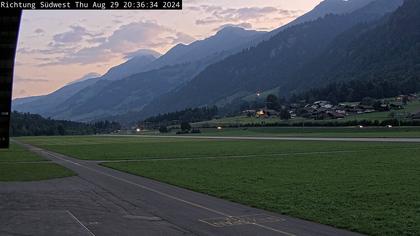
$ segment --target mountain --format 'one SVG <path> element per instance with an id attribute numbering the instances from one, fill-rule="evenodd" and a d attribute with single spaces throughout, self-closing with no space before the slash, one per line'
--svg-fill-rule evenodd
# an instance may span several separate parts
<path id="1" fill-rule="evenodd" d="M 309 22 L 316 20 L 330 14 L 338 15 L 347 14 L 362 8 L 366 6 L 376 0 L 324 0 L 313 9 L 305 14 L 297 18 L 291 22 L 268 33 L 258 38 L 253 41 L 251 46 L 255 46 L 263 41 L 269 40 L 272 37 L 290 27 Z"/>
<path id="2" fill-rule="evenodd" d="M 26 112 L 48 116 L 53 115 L 53 111 L 68 99 L 80 91 L 95 84 L 99 79 L 108 80 L 118 80 L 138 72 L 135 71 L 141 71 L 148 65 L 161 55 L 153 50 L 140 50 L 135 52 L 128 61 L 118 66 L 112 68 L 103 76 L 96 73 L 90 73 L 81 78 L 70 83 L 58 90 L 48 95 L 15 99 L 12 103 L 13 109 L 17 111 Z"/>
<path id="3" fill-rule="evenodd" d="M 227 26 L 220 30 L 215 35 L 203 40 L 196 41 L 188 45 L 180 44 L 177 45 L 156 61 L 150 66 L 155 69 L 165 66 L 181 64 L 197 61 L 200 61 L 206 58 L 215 56 L 218 54 L 231 54 L 237 51 L 228 52 L 234 49 L 241 50 L 242 48 L 238 49 L 238 44 L 245 43 L 265 34 L 265 32 L 250 30 L 246 30 L 242 28 L 233 26 Z"/>
<path id="4" fill-rule="evenodd" d="M 237 46 L 237 42 L 245 42 L 252 39 L 257 36 L 263 34 L 263 32 L 245 30 L 240 28 L 230 27 L 222 30 L 210 38 L 193 43 L 189 45 L 177 46 L 161 57 L 145 67 L 140 67 L 145 71 L 135 74 L 127 76 L 127 72 L 134 71 L 137 64 L 134 58 L 119 66 L 113 68 L 96 83 L 79 91 L 58 106 L 43 112 L 42 115 L 60 119 L 69 119 L 79 121 L 90 121 L 100 119 L 129 111 L 138 111 L 155 98 L 172 90 L 187 82 L 209 65 L 218 61 L 233 53 L 232 48 Z M 115 75 L 124 75 L 123 79 L 118 79 Z M 142 54 L 141 58 L 145 58 Z M 150 69 L 156 67 L 158 69 Z"/>
<path id="5" fill-rule="evenodd" d="M 333 100 L 350 100 L 359 99 L 367 96 L 381 98 L 420 91 L 420 14 L 420 2 L 415 0 L 406 0 L 403 6 L 393 14 L 374 24 L 366 25 L 360 25 L 337 38 L 327 51 L 314 61 L 305 65 L 307 72 L 301 72 L 296 75 L 296 81 L 286 88 L 297 92 L 327 86 L 329 87 L 316 92 L 320 95 L 328 96 Z M 353 92 L 356 88 L 357 93 Z"/>
<path id="6" fill-rule="evenodd" d="M 140 116 L 180 110 L 189 107 L 196 107 L 208 105 L 216 105 L 223 106 L 250 94 L 284 86 L 294 79 L 293 75 L 300 70 L 307 70 L 302 66 L 317 59 L 340 34 L 361 23 L 372 22 L 397 9 L 402 4 L 402 0 L 375 0 L 362 8 L 348 14 L 340 15 L 327 15 L 314 21 L 290 27 L 268 40 L 263 42 L 256 47 L 231 56 L 208 67 L 182 88 L 173 91 L 157 99 L 146 106 Z"/>
<path id="7" fill-rule="evenodd" d="M 70 99 L 61 104 L 59 108 L 55 109 L 51 116 L 57 119 L 69 119 L 77 121 L 87 121 L 98 120 L 129 111 L 141 111 L 145 105 L 149 103 L 154 99 L 170 91 L 181 84 L 186 82 L 195 75 L 196 71 L 202 70 L 205 66 L 198 63 L 193 63 L 166 67 L 156 70 L 141 73 L 131 76 L 119 81 L 112 81 L 104 80 L 100 81 L 94 86 L 85 89 L 76 94 Z"/>
<path id="8" fill-rule="evenodd" d="M 92 78 L 92 76 L 99 75 L 91 73 L 75 82 L 71 83 L 56 91 L 48 95 L 42 96 L 23 98 L 13 100 L 12 109 L 18 111 L 22 111 L 37 114 L 44 114 L 48 116 L 48 111 L 54 109 L 62 103 L 80 91 L 96 83 L 100 78 Z"/>
<path id="9" fill-rule="evenodd" d="M 188 45 L 182 44 L 177 45 L 163 55 L 161 55 L 151 50 L 140 50 L 138 54 L 128 61 L 109 70 L 109 72 L 104 75 L 103 79 L 114 80 L 122 79 L 138 73 L 159 69 L 168 66 L 178 65 L 188 63 L 205 60 L 210 57 L 222 56 L 235 53 L 237 51 L 229 51 L 237 48 L 238 43 L 250 41 L 265 33 L 263 32 L 248 30 L 246 30 L 239 27 L 233 27 L 229 26 L 219 31 L 215 35 L 205 39 L 196 41 Z"/>
<path id="10" fill-rule="evenodd" d="M 329 14 L 341 15 L 350 13 L 366 6 L 376 0 L 325 0 L 318 5 L 311 11 L 305 14 L 294 21 L 288 26 L 291 26 L 312 21 L 325 16 Z"/>
<path id="11" fill-rule="evenodd" d="M 373 0 L 326 0 L 313 10 L 288 25 L 269 33 L 246 30 L 236 27 L 228 27 L 224 28 L 211 37 L 187 45 L 179 44 L 162 56 L 150 50 L 141 50 L 132 54 L 127 62 L 113 68 L 98 80 L 62 99 L 51 102 L 55 97 L 49 95 L 42 99 L 36 99 L 14 102 L 16 109 L 24 112 L 29 111 L 55 118 L 82 121 L 90 121 L 127 113 L 138 114 L 130 119 L 135 119 L 169 111 L 210 104 L 225 105 L 246 95 L 287 83 L 288 78 L 299 68 L 322 52 L 336 35 L 358 23 L 375 19 L 392 9 L 388 6 L 380 10 L 374 8 L 372 15 L 356 10 L 371 5 Z M 349 14 L 345 16 L 330 15 L 330 13 Z M 393 3 L 398 0 L 388 0 Z M 61 90 L 70 89 L 65 87 Z"/>
<path id="12" fill-rule="evenodd" d="M 118 80 L 123 79 L 134 74 L 135 74 L 149 70 L 150 64 L 162 55 L 152 50 L 145 50 L 143 49 L 138 51 L 133 55 L 129 55 L 132 57 L 124 63 L 120 65 L 114 67 L 109 70 L 101 79 L 108 80 Z"/>
<path id="13" fill-rule="evenodd" d="M 101 75 L 97 73 L 93 72 L 87 74 L 81 78 L 77 80 L 71 82 L 66 85 L 66 86 L 68 85 L 77 84 L 75 83 L 80 83 L 93 78 L 97 78 L 101 77 Z"/>

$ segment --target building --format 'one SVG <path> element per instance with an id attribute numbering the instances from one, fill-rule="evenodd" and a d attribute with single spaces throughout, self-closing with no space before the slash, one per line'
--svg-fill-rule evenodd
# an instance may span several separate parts
<path id="1" fill-rule="evenodd" d="M 420 112 L 419 112 L 417 113 L 416 113 L 412 115 L 412 119 L 419 120 L 420 120 Z"/>

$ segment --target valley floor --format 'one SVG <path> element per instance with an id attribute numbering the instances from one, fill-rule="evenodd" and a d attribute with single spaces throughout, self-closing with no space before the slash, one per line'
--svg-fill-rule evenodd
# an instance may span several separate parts
<path id="1" fill-rule="evenodd" d="M 101 136 L 85 136 L 83 137 L 54 137 L 20 138 L 19 140 L 62 154 L 115 169 L 157 180 L 247 205 L 287 215 L 372 235 L 415 235 L 419 233 L 420 209 L 418 204 L 420 173 L 419 143 L 369 142 L 303 141 L 212 139 L 188 137 L 155 137 L 129 136 L 125 137 Z"/>
<path id="2" fill-rule="evenodd" d="M 333 236 L 338 235 L 351 236 L 359 234 L 262 210 L 239 204 L 180 188 L 160 182 L 99 166 L 96 162 L 78 160 L 71 157 L 26 144 L 22 144 L 30 151 L 72 170 L 79 175 L 74 177 L 54 180 L 26 183 L 0 183 L 0 235 L 49 235 L 53 236 L 78 235 L 191 235 L 245 235 L 272 235 Z M 98 138 L 90 142 L 100 142 Z"/>

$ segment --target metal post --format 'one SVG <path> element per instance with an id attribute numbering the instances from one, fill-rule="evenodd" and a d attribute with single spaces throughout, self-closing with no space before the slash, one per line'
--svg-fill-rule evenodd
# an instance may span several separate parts
<path id="1" fill-rule="evenodd" d="M 13 78 L 15 55 L 17 44 L 21 14 L 21 10 L 1 10 L 0 13 L 0 81 L 0 148 L 9 148 L 11 105 L 13 82 Z"/>

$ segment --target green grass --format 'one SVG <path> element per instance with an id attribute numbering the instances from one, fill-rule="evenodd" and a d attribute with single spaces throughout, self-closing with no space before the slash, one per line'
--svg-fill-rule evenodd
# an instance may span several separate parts
<path id="1" fill-rule="evenodd" d="M 76 175 L 72 171 L 53 163 L 49 163 L 44 159 L 38 156 L 15 144 L 12 144 L 10 150 L 0 150 L 0 182 L 16 182 L 33 181 L 46 180 L 50 179 L 67 177 Z"/>
<path id="2" fill-rule="evenodd" d="M 202 133 L 198 135 L 206 136 L 204 135 L 219 136 L 263 136 L 286 137 L 342 137 L 349 138 L 353 137 L 370 138 L 420 138 L 420 127 L 406 127 L 400 128 L 396 127 L 392 128 L 363 128 L 363 129 L 352 127 L 330 128 L 322 127 L 324 128 L 280 127 L 255 128 L 251 127 L 252 128 L 225 128 L 222 130 L 218 130 L 214 128 L 207 128 L 201 129 Z"/>
<path id="3" fill-rule="evenodd" d="M 0 163 L 9 162 L 18 162 L 39 161 L 44 161 L 46 160 L 34 154 L 29 152 L 25 149 L 17 145 L 12 143 L 10 149 L 0 150 Z"/>
<path id="4" fill-rule="evenodd" d="M 420 127 L 395 127 L 391 128 L 381 127 L 370 127 L 366 128 L 350 127 L 252 127 L 248 128 L 223 128 L 223 130 L 218 130 L 215 128 L 204 128 L 200 129 L 201 133 L 199 134 L 188 134 L 186 135 L 205 136 L 251 136 L 274 137 L 322 137 L 326 138 L 328 137 L 359 138 L 420 138 Z M 170 135 L 175 135 L 173 131 Z"/>
<path id="5" fill-rule="evenodd" d="M 56 164 L 50 163 L 0 163 L 0 182 L 14 182 L 35 181 L 46 180 L 74 176 L 75 174 L 71 171 L 67 169 Z"/>
<path id="6" fill-rule="evenodd" d="M 226 141 L 135 137 L 95 137 L 41 137 L 20 139 L 48 149 L 82 159 L 101 160 L 111 160 L 132 159 L 140 162 L 103 163 L 104 166 L 165 182 L 244 204 L 317 222 L 372 235 L 420 235 L 420 229 L 420 152 L 420 146 L 415 143 L 381 143 L 266 141 Z"/>
<path id="7" fill-rule="evenodd" d="M 216 159 L 160 161 L 152 161 L 137 163 L 106 163 L 105 166 L 135 174 L 144 176 L 248 205 L 330 225 L 373 235 L 418 235 L 420 231 L 420 203 L 419 199 L 420 191 L 418 184 L 420 180 L 420 157 L 415 150 L 401 150 L 395 149 L 384 152 L 371 150 L 357 153 L 299 155 L 290 155 L 282 157 L 267 157 L 263 156 L 251 158 L 231 159 Z"/>
<path id="8" fill-rule="evenodd" d="M 309 142 L 291 141 L 259 141 L 231 140 L 183 139 L 156 137 L 150 138 L 145 138 L 140 136 L 120 137 L 88 137 L 40 137 L 20 138 L 21 141 L 28 142 L 34 145 L 66 155 L 85 160 L 133 160 L 156 159 L 179 158 L 223 157 L 275 155 L 280 155 L 294 153 L 320 152 L 329 151 L 350 151 L 364 149 L 369 150 L 373 148 L 386 151 L 391 148 L 400 147 L 400 144 L 394 143 L 364 143 L 342 142 L 321 142 L 313 141 Z M 416 148 L 420 145 L 415 144 L 405 144 L 404 147 Z"/>

